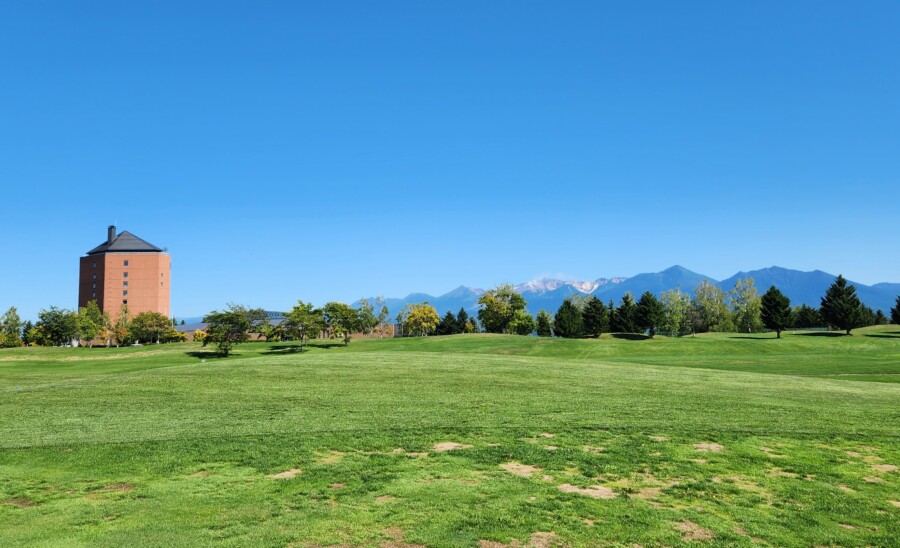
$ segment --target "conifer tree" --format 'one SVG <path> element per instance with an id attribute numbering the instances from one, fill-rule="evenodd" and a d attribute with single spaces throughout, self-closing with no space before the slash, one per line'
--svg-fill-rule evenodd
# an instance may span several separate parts
<path id="1" fill-rule="evenodd" d="M 597 296 L 591 296 L 587 301 L 582 312 L 582 318 L 584 334 L 590 337 L 600 337 L 602 333 L 609 331 L 609 311 L 602 301 Z"/>
<path id="2" fill-rule="evenodd" d="M 780 338 L 781 332 L 792 324 L 792 313 L 790 305 L 790 299 L 773 285 L 767 291 L 761 298 L 761 319 L 766 328 L 776 331 L 777 338 Z"/>
<path id="3" fill-rule="evenodd" d="M 824 321 L 832 326 L 846 331 L 847 335 L 851 334 L 851 330 L 861 325 L 862 315 L 862 305 L 857 295 L 855 286 L 849 284 L 840 274 L 835 281 L 829 288 L 821 301 L 820 313 Z"/>
<path id="4" fill-rule="evenodd" d="M 462 306 L 456 316 L 456 329 L 455 333 L 465 333 L 467 330 L 467 325 L 469 322 L 469 316 Z"/>
<path id="5" fill-rule="evenodd" d="M 610 331 L 622 333 L 634 333 L 638 331 L 636 320 L 636 305 L 633 297 L 631 293 L 627 293 L 623 296 L 621 305 L 615 311 L 613 324 Z"/>
<path id="6" fill-rule="evenodd" d="M 555 316 L 553 326 L 555 336 L 567 338 L 575 338 L 583 336 L 583 323 L 582 316 L 578 309 L 571 300 L 567 298 L 562 303 Z"/>
<path id="7" fill-rule="evenodd" d="M 458 328 L 457 319 L 450 311 L 447 311 L 438 324 L 435 330 L 435 335 L 452 335 L 456 333 Z"/>
<path id="8" fill-rule="evenodd" d="M 539 337 L 548 337 L 552 336 L 552 319 L 550 315 L 547 311 L 542 309 L 538 313 L 536 319 L 536 332 Z"/>
<path id="9" fill-rule="evenodd" d="M 800 328 L 809 328 L 820 327 L 824 325 L 824 323 L 818 310 L 805 304 L 803 304 L 793 310 L 793 327 Z"/>
<path id="10" fill-rule="evenodd" d="M 896 325 L 900 325 L 900 296 L 898 296 L 896 300 L 895 306 L 891 308 L 891 322 Z"/>
<path id="11" fill-rule="evenodd" d="M 637 327 L 641 330 L 647 330 L 651 339 L 664 321 L 665 313 L 663 305 L 655 295 L 649 291 L 644 291 L 636 306 L 636 319 Z"/>

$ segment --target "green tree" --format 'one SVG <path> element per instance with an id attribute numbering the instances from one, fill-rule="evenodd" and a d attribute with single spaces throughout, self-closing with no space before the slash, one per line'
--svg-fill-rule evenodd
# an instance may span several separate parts
<path id="1" fill-rule="evenodd" d="M 507 333 L 510 324 L 516 316 L 517 312 L 525 309 L 526 301 L 520 294 L 516 292 L 510 284 L 502 284 L 495 288 L 487 291 L 477 300 L 480 307 L 478 311 L 478 318 L 485 331 L 491 333 Z"/>
<path id="2" fill-rule="evenodd" d="M 702 280 L 695 288 L 692 303 L 697 321 L 697 332 L 728 332 L 734 329 L 730 311 L 726 303 L 726 297 L 722 289 L 706 280 Z"/>
<path id="3" fill-rule="evenodd" d="M 138 341 L 142 341 L 159 343 L 163 335 L 172 330 L 171 320 L 160 313 L 147 311 L 137 314 L 132 320 L 130 324 L 130 330 L 132 337 Z M 249 315 L 247 316 L 248 324 L 250 321 Z M 246 311 L 242 311 L 246 315 Z"/>
<path id="4" fill-rule="evenodd" d="M 564 338 L 576 338 L 584 336 L 584 328 L 582 315 L 571 299 L 566 298 L 557 311 L 554 318 L 553 327 L 555 335 Z"/>
<path id="5" fill-rule="evenodd" d="M 793 327 L 798 328 L 812 328 L 824 326 L 824 323 L 818 310 L 805 304 L 803 304 L 793 310 Z"/>
<path id="6" fill-rule="evenodd" d="M 400 322 L 405 336 L 426 336 L 433 333 L 438 324 L 440 319 L 435 308 L 426 302 L 418 304 L 407 304 L 399 315 Z"/>
<path id="7" fill-rule="evenodd" d="M 536 332 L 539 337 L 548 337 L 552 336 L 553 331 L 553 319 L 547 311 L 542 309 L 538 313 L 536 319 Z"/>
<path id="8" fill-rule="evenodd" d="M 890 312 L 891 314 L 891 322 L 896 325 L 900 325 L 900 296 L 897 296 L 895 306 L 891 308 Z"/>
<path id="9" fill-rule="evenodd" d="M 48 310 L 41 310 L 38 315 L 40 324 L 45 336 L 50 343 L 58 346 L 70 343 L 77 335 L 76 313 L 67 309 L 61 309 L 53 306 Z"/>
<path id="10" fill-rule="evenodd" d="M 662 293 L 661 297 L 661 301 L 664 311 L 664 319 L 662 325 L 662 330 L 677 335 L 691 330 L 691 300 L 689 295 L 676 288 Z"/>
<path id="11" fill-rule="evenodd" d="M 610 327 L 609 322 L 609 311 L 602 301 L 597 296 L 590 296 L 586 301 L 581 311 L 584 334 L 590 337 L 600 337 L 604 332 L 608 332 Z"/>
<path id="12" fill-rule="evenodd" d="M 885 325 L 889 323 L 889 320 L 882 310 L 878 309 L 875 314 L 875 325 Z"/>
<path id="13" fill-rule="evenodd" d="M 21 337 L 23 325 L 20 316 L 18 315 L 16 307 L 10 307 L 0 318 L 0 347 L 10 348 L 11 347 L 18 347 L 23 345 Z"/>
<path id="14" fill-rule="evenodd" d="M 126 304 L 123 304 L 116 318 L 112 329 L 114 337 L 116 341 L 116 346 L 129 344 L 132 339 L 130 331 L 130 315 L 129 310 Z"/>
<path id="15" fill-rule="evenodd" d="M 377 324 L 376 324 L 381 338 L 383 338 L 386 331 L 391 324 L 390 319 L 390 312 L 389 308 L 385 303 L 384 298 L 379 296 L 375 300 L 375 305 L 379 310 L 377 317 L 376 315 Z"/>
<path id="16" fill-rule="evenodd" d="M 222 312 L 214 311 L 208 314 L 203 318 L 203 322 L 207 324 L 206 330 L 207 334 L 203 341 L 204 347 L 211 343 L 217 344 L 218 351 L 226 357 L 230 355 L 232 349 L 237 345 L 248 341 L 251 321 L 244 308 L 229 303 L 229 308 Z"/>
<path id="17" fill-rule="evenodd" d="M 31 340 L 30 334 L 31 330 L 35 327 L 33 323 L 29 320 L 24 323 L 21 330 L 22 336 L 22 341 L 24 346 L 28 346 L 37 341 Z"/>
<path id="18" fill-rule="evenodd" d="M 508 326 L 508 332 L 524 336 L 530 335 L 535 329 L 535 322 L 533 317 L 525 310 L 518 310 L 513 319 Z"/>
<path id="19" fill-rule="evenodd" d="M 357 309 L 359 331 L 365 335 L 373 333 L 378 325 L 378 318 L 375 313 L 375 307 L 368 300 L 363 298 L 359 302 Z"/>
<path id="20" fill-rule="evenodd" d="M 756 332 L 761 330 L 762 324 L 760 313 L 761 301 L 756 289 L 754 279 L 751 277 L 736 280 L 734 288 L 729 293 L 729 299 L 735 326 L 739 332 Z"/>
<path id="21" fill-rule="evenodd" d="M 92 347 L 94 341 L 100 334 L 104 326 L 104 316 L 95 300 L 90 300 L 86 306 L 79 309 L 77 317 L 77 324 L 78 338 L 82 341 L 86 341 L 89 347 Z"/>
<path id="22" fill-rule="evenodd" d="M 855 286 L 849 285 L 846 279 L 839 275 L 821 300 L 820 313 L 824 321 L 829 325 L 845 331 L 848 336 L 853 329 L 860 326 L 862 318 L 862 304 L 857 296 Z"/>
<path id="23" fill-rule="evenodd" d="M 656 332 L 664 322 L 665 318 L 664 308 L 662 304 L 652 292 L 645 291 L 641 296 L 636 306 L 636 323 L 639 330 L 647 330 L 651 338 L 655 336 Z"/>
<path id="24" fill-rule="evenodd" d="M 636 333 L 638 329 L 637 325 L 636 306 L 634 298 L 630 292 L 627 292 L 623 295 L 621 304 L 616 310 L 614 317 L 614 321 L 610 328 L 611 332 L 628 333 Z"/>
<path id="25" fill-rule="evenodd" d="M 293 306 L 292 310 L 286 314 L 281 326 L 286 337 L 300 341 L 300 351 L 302 352 L 306 345 L 309 339 L 318 337 L 325 327 L 325 321 L 322 311 L 314 308 L 312 304 L 298 300 L 297 304 Z"/>
<path id="26" fill-rule="evenodd" d="M 776 332 L 777 338 L 780 338 L 781 332 L 789 327 L 792 323 L 792 312 L 790 304 L 790 299 L 773 285 L 767 291 L 761 298 L 761 319 L 765 327 Z"/>
<path id="27" fill-rule="evenodd" d="M 464 307 L 461 307 L 456 317 L 456 333 L 464 333 L 468 332 L 467 327 L 469 323 L 469 316 Z"/>
<path id="28" fill-rule="evenodd" d="M 339 302 L 330 302 L 325 304 L 322 310 L 325 322 L 325 328 L 332 338 L 341 338 L 345 346 L 348 345 L 353 333 L 360 330 L 359 317 L 357 311 L 347 304 Z"/>
<path id="29" fill-rule="evenodd" d="M 436 327 L 435 334 L 439 336 L 446 335 L 452 335 L 456 333 L 457 327 L 457 320 L 453 313 L 448 310 Z"/>

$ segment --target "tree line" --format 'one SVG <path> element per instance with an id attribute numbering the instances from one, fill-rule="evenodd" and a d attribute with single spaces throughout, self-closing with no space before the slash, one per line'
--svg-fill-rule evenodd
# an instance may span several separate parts
<path id="1" fill-rule="evenodd" d="M 174 330 L 175 320 L 155 312 L 143 312 L 132 317 L 125 304 L 113 320 L 108 312 L 101 312 L 96 301 L 91 301 L 76 311 L 53 306 L 39 311 L 37 323 L 21 320 L 15 307 L 11 307 L 0 319 L 0 347 L 41 346 L 61 346 L 73 343 L 92 347 L 97 342 L 106 346 L 120 346 L 143 342 L 154 343 L 184 341 L 185 335 Z"/>

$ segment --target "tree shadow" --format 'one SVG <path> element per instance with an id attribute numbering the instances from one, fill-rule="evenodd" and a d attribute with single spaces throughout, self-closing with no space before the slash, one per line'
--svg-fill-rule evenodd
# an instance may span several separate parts
<path id="1" fill-rule="evenodd" d="M 805 333 L 793 333 L 793 335 L 809 337 L 844 337 L 848 335 L 843 332 L 807 332 Z"/>
<path id="2" fill-rule="evenodd" d="M 634 333 L 613 333 L 609 335 L 612 338 L 627 340 L 649 340 L 651 337 L 647 335 Z"/>
<path id="3" fill-rule="evenodd" d="M 187 355 L 195 358 L 202 359 L 220 359 L 228 357 L 234 357 L 238 354 L 232 353 L 228 356 L 216 351 L 190 351 L 184 353 Z"/>
<path id="4" fill-rule="evenodd" d="M 889 333 L 873 334 L 865 334 L 864 336 L 868 337 L 881 338 L 893 339 L 900 338 L 900 332 L 887 332 Z"/>
<path id="5" fill-rule="evenodd" d="M 777 336 L 751 335 L 733 335 L 728 338 L 735 339 L 739 339 L 760 340 L 777 340 Z"/>

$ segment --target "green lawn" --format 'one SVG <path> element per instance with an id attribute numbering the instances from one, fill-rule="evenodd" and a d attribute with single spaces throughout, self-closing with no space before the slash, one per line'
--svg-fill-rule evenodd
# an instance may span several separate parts
<path id="1" fill-rule="evenodd" d="M 648 340 L 564 340 L 482 335 L 352 342 L 348 348 L 326 342 L 301 355 L 280 344 L 253 343 L 239 347 L 235 356 L 220 360 L 193 343 L 121 349 L 13 349 L 0 352 L 0 545 L 141 545 L 446 546 L 657 545 L 888 546 L 900 535 L 900 328 L 859 329 L 851 338 L 786 334 L 783 339 L 720 335 Z"/>

